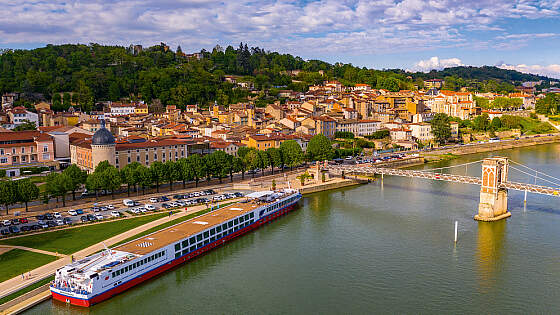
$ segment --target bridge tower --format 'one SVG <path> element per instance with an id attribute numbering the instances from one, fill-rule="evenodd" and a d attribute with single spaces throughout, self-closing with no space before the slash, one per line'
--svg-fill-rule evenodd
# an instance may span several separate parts
<path id="1" fill-rule="evenodd" d="M 507 182 L 508 174 L 508 168 L 509 162 L 507 157 L 494 157 L 490 158 L 484 159 L 482 165 L 482 183 L 480 193 L 480 200 L 478 213 L 474 218 L 475 220 L 484 221 L 497 221 L 511 216 L 507 206 L 508 191 L 504 188 L 500 188 L 501 183 Z"/>

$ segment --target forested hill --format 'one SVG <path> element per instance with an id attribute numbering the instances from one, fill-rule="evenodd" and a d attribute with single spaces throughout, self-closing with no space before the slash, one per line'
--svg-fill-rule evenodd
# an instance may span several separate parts
<path id="1" fill-rule="evenodd" d="M 52 100 L 55 109 L 64 109 L 68 106 L 67 93 L 62 102 L 60 93 L 73 92 L 72 100 L 85 110 L 91 110 L 97 101 L 129 99 L 141 99 L 149 103 L 158 98 L 162 104 L 174 104 L 180 106 L 197 103 L 205 106 L 215 101 L 224 105 L 247 100 L 248 96 L 256 96 L 256 105 L 265 105 L 274 99 L 279 89 L 290 89 L 298 91 L 306 91 L 309 85 L 321 83 L 326 80 L 336 79 L 347 85 L 366 83 L 373 87 L 396 91 L 400 89 L 412 89 L 423 84 L 422 79 L 431 78 L 444 78 L 449 84 L 445 88 L 456 89 L 464 87 L 485 91 L 507 92 L 513 90 L 512 80 L 518 81 L 535 80 L 541 77 L 490 67 L 475 68 L 467 67 L 452 68 L 428 73 L 407 73 L 402 70 L 378 70 L 355 67 L 350 64 L 331 64 L 317 60 L 307 60 L 287 54 L 283 54 L 241 44 L 237 48 L 216 46 L 212 51 L 201 51 L 201 59 L 186 56 L 179 48 L 175 52 L 163 44 L 145 48 L 136 55 L 131 47 L 107 46 L 97 44 L 81 45 L 51 45 L 31 50 L 0 50 L 0 93 L 11 92 L 24 92 L 27 96 L 20 100 L 20 104 L 28 105 L 35 101 L 34 97 Z M 224 80 L 224 75 L 238 75 L 238 81 L 251 82 L 257 92 L 252 93 Z M 287 72 L 291 70 L 302 70 L 297 74 Z"/>
<path id="2" fill-rule="evenodd" d="M 440 71 L 434 70 L 428 73 L 416 73 L 414 77 L 419 77 L 423 79 L 445 79 L 445 77 L 454 76 L 469 80 L 478 80 L 482 81 L 487 80 L 493 80 L 515 82 L 537 81 L 544 80 L 550 80 L 550 78 L 543 76 L 523 73 L 513 70 L 502 69 L 494 66 L 484 66 L 480 67 L 466 66 L 461 66 L 459 67 L 454 67 L 446 68 Z"/>

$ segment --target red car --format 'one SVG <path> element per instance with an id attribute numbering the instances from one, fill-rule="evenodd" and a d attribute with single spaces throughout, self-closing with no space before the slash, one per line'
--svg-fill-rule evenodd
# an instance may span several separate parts
<path id="1" fill-rule="evenodd" d="M 26 218 L 21 218 L 19 219 L 20 223 L 28 223 L 28 219 Z"/>

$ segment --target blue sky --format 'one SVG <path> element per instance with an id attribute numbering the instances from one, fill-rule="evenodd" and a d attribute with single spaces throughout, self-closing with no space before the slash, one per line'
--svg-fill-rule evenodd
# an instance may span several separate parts
<path id="1" fill-rule="evenodd" d="M 184 51 L 211 50 L 214 45 L 237 47 L 240 41 L 269 50 L 298 55 L 307 59 L 316 58 L 332 62 L 340 61 L 373 68 L 398 68 L 421 71 L 459 65 L 492 65 L 560 78 L 560 0 L 336 0 L 305 1 L 285 0 L 252 1 L 248 0 L 122 0 L 67 1 L 51 0 L 34 1 L 18 0 L 3 0 L 3 13 L 0 17 L 0 48 L 31 48 L 43 46 L 48 43 L 91 43 L 127 45 L 134 43 L 151 45 L 164 41 L 174 48 L 179 44 Z"/>

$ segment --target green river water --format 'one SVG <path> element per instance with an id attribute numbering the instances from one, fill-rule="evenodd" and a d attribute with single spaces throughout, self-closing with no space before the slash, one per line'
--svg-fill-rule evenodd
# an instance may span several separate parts
<path id="1" fill-rule="evenodd" d="M 471 219 L 477 210 L 479 186 L 386 176 L 384 182 L 313 194 L 302 199 L 298 210 L 203 256 L 89 309 L 83 309 L 51 301 L 45 302 L 29 310 L 27 314 L 281 314 L 457 313 L 466 314 L 560 313 L 560 198 L 529 194 L 527 206 L 523 206 L 523 192 L 510 191 L 509 206 L 513 217 L 496 223 L 481 223 Z M 560 178 L 560 144 L 493 152 Z M 490 155 L 486 153 L 419 167 L 429 168 L 475 161 Z M 459 240 L 456 247 L 453 242 L 454 220 L 459 221 Z M 528 177 L 511 171 L 510 180 L 529 182 Z M 480 166 L 469 166 L 466 170 L 471 176 L 480 176 Z M 466 168 L 452 169 L 453 173 L 464 174 Z"/>

